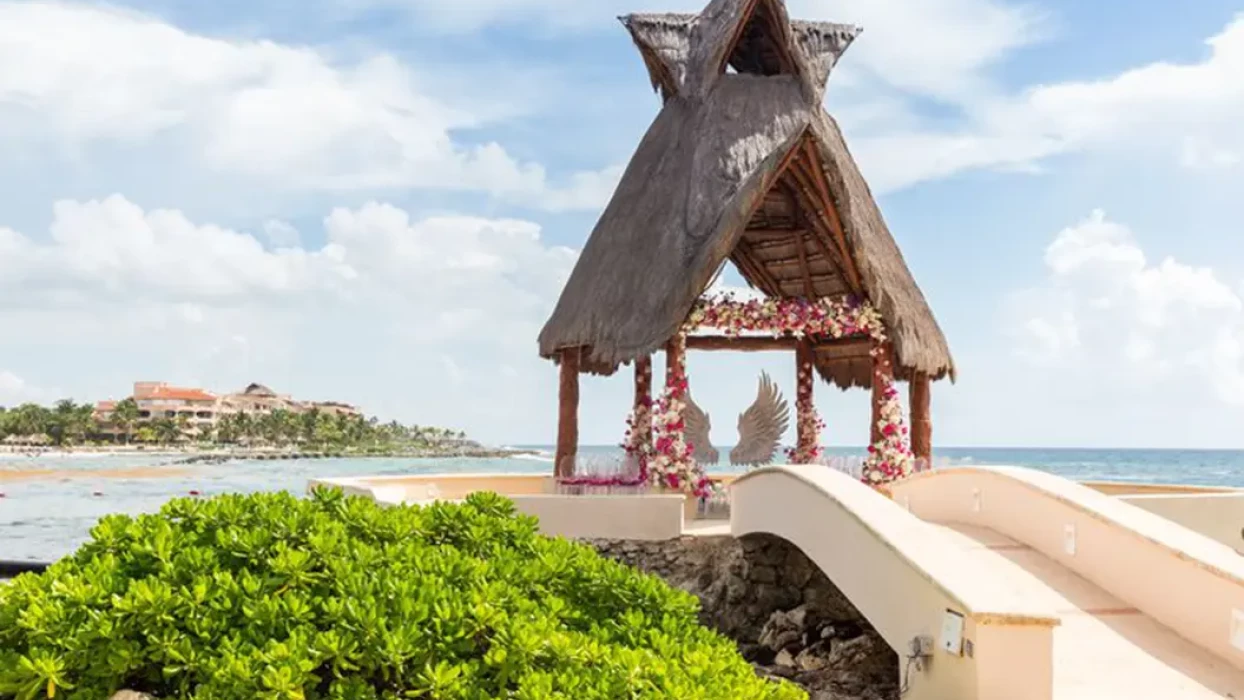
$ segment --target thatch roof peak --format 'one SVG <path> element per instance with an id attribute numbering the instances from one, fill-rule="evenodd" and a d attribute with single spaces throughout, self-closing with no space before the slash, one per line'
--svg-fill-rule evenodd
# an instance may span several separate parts
<path id="1" fill-rule="evenodd" d="M 764 65 L 776 59 L 764 53 L 774 50 L 803 53 L 801 64 L 812 87 L 818 94 L 823 91 L 830 73 L 840 57 L 863 30 L 857 25 L 820 21 L 788 20 L 782 0 L 758 0 L 750 4 L 741 0 L 718 0 L 700 14 L 678 13 L 636 13 L 620 16 L 619 20 L 630 33 L 646 64 L 653 87 L 667 99 L 685 87 L 689 63 L 696 57 L 728 62 L 739 72 L 760 72 Z M 749 36 L 740 31 L 759 11 L 775 18 Z M 772 28 L 777 15 L 784 18 L 788 31 L 779 32 Z M 721 27 L 719 31 L 695 31 L 701 25 Z M 718 42 L 713 46 L 692 47 L 697 43 Z M 771 34 L 764 34 L 765 26 Z"/>
<path id="2" fill-rule="evenodd" d="M 541 355 L 552 358 L 563 348 L 581 348 L 584 370 L 610 374 L 618 365 L 657 351 L 678 331 L 694 303 L 729 259 L 748 283 L 771 297 L 834 297 L 849 294 L 869 299 L 883 315 L 892 341 L 899 376 L 921 373 L 937 378 L 955 373 L 948 347 L 833 119 L 823 110 L 821 89 L 835 62 L 860 31 L 851 25 L 790 22 L 781 0 L 712 0 L 701 15 L 629 15 L 623 19 L 666 103 L 640 143 L 615 192 L 587 242 L 555 310 L 539 337 Z M 871 385 L 871 360 L 851 348 L 834 348 L 816 356 L 821 375 L 842 387 Z"/>

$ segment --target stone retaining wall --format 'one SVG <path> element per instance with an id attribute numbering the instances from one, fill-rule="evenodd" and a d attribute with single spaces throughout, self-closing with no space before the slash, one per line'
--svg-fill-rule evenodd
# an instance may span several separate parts
<path id="1" fill-rule="evenodd" d="M 800 550 L 779 537 L 753 536 L 739 540 L 723 537 L 687 537 L 663 541 L 593 540 L 586 542 L 607 557 L 661 577 L 670 584 L 696 595 L 702 603 L 701 621 L 737 642 L 742 653 L 764 675 L 788 678 L 808 689 L 813 700 L 894 700 L 898 698 L 898 658 L 848 600 Z"/>

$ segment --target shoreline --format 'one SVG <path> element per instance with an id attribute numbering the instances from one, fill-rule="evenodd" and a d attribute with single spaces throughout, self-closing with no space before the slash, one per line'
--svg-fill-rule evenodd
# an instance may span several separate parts
<path id="1" fill-rule="evenodd" d="M 77 447 L 44 448 L 0 445 L 0 456 L 26 457 L 31 459 L 46 458 L 113 456 L 143 456 L 181 458 L 169 464 L 188 464 L 236 459 L 245 460 L 319 459 L 332 458 L 365 459 L 442 459 L 447 458 L 500 459 L 539 454 L 538 450 L 465 446 L 415 448 L 387 451 L 371 451 L 347 448 L 341 449 L 311 449 L 264 447 L 180 447 L 163 447 L 147 448 L 139 446 Z"/>

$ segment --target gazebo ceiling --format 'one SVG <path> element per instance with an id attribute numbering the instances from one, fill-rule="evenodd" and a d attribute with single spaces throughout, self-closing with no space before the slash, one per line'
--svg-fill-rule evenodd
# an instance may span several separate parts
<path id="1" fill-rule="evenodd" d="M 798 145 L 773 185 L 764 195 L 741 235 L 730 258 L 745 280 L 752 286 L 773 297 L 835 297 L 848 294 L 863 295 L 859 273 L 823 176 L 823 165 L 810 142 Z"/>

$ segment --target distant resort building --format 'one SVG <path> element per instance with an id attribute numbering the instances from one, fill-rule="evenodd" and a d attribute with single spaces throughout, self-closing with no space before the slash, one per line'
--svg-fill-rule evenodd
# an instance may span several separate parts
<path id="1" fill-rule="evenodd" d="M 164 418 L 185 421 L 189 435 L 214 429 L 223 417 L 239 413 L 256 416 L 282 411 L 299 414 L 315 410 L 325 414 L 354 416 L 361 415 L 360 409 L 350 404 L 334 401 L 298 401 L 287 395 L 279 394 L 263 384 L 253 383 L 236 393 L 216 394 L 200 388 L 179 387 L 163 382 L 140 381 L 134 383 L 132 397 L 138 408 L 138 422 L 147 422 Z M 118 402 L 113 400 L 97 402 L 94 413 L 95 417 L 102 425 L 110 424 Z"/>

